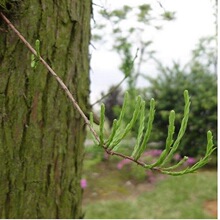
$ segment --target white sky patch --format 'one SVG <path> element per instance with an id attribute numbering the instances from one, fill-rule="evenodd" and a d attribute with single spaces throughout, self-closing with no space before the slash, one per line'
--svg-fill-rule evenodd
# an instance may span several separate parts
<path id="1" fill-rule="evenodd" d="M 152 30 L 149 34 L 153 41 L 152 48 L 156 50 L 156 57 L 165 65 L 170 65 L 174 61 L 180 61 L 183 65 L 189 61 L 191 56 L 191 52 L 195 47 L 201 37 L 209 36 L 215 34 L 214 15 L 213 2 L 210 0 L 159 0 L 159 1 L 167 11 L 176 11 L 176 20 L 174 21 L 168 22 L 164 25 L 162 30 L 156 32 Z M 91 49 L 92 54 L 91 65 L 92 70 L 90 75 L 91 79 L 91 104 L 101 97 L 101 92 L 107 92 L 110 86 L 119 82 L 123 78 L 123 74 L 118 69 L 120 62 L 119 56 L 115 52 L 107 50 L 108 46 L 95 44 L 97 50 Z M 163 10 L 159 5 L 158 0 L 140 0 L 136 1 L 132 0 L 97 0 L 93 2 L 107 9 L 113 10 L 119 8 L 124 5 L 135 6 L 150 3 L 155 13 L 161 14 Z M 144 69 L 148 75 L 156 74 L 156 68 L 149 63 L 144 66 Z M 95 17 L 98 16 L 96 11 L 101 8 L 94 6 Z M 127 22 L 132 22 L 128 20 Z"/>

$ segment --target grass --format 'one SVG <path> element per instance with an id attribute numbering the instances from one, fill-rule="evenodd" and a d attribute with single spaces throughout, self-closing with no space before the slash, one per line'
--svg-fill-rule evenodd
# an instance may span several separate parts
<path id="1" fill-rule="evenodd" d="M 85 177 L 88 182 L 88 186 L 85 190 L 84 195 L 84 204 L 85 218 L 91 218 L 89 219 L 100 218 L 118 219 L 123 218 L 127 219 L 134 218 L 144 218 L 150 219 L 156 218 L 182 219 L 186 218 L 197 219 L 213 218 L 217 217 L 207 211 L 205 207 L 205 202 L 217 199 L 217 171 L 201 171 L 194 174 L 190 174 L 176 177 L 160 175 L 157 175 L 156 180 L 154 183 L 147 182 L 147 178 L 137 178 L 134 174 L 135 171 L 132 167 L 126 166 L 121 170 L 117 170 L 116 165 L 117 160 L 113 160 L 102 162 L 87 168 L 85 172 Z M 136 169 L 142 169 L 140 166 Z"/>

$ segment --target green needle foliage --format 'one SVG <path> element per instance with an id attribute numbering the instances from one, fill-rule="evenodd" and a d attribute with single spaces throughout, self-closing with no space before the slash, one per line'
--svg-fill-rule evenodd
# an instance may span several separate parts
<path id="1" fill-rule="evenodd" d="M 177 149 L 182 138 L 185 132 L 187 125 L 189 114 L 189 110 L 190 104 L 188 92 L 186 89 L 184 92 L 185 107 L 184 110 L 184 116 L 182 120 L 181 125 L 177 138 L 172 147 L 172 148 L 169 153 L 165 160 L 163 161 L 162 165 L 164 165 L 169 162 L 172 158 Z M 173 131 L 168 132 L 168 134 Z"/>
<path id="2" fill-rule="evenodd" d="M 120 118 L 119 119 L 118 123 L 117 130 L 113 139 L 111 143 L 109 143 L 109 145 L 110 149 L 115 150 L 117 150 L 118 146 L 117 146 L 132 129 L 134 125 L 137 120 L 138 116 L 140 112 L 142 100 L 140 96 L 138 96 L 136 102 L 136 107 L 133 114 L 131 121 L 129 122 L 125 128 L 123 128 Z M 124 115 L 125 111 L 125 107 L 124 110 L 122 108 L 122 115 Z"/>
<path id="3" fill-rule="evenodd" d="M 170 152 L 171 146 L 173 143 L 173 137 L 175 129 L 174 123 L 175 121 L 175 112 L 176 111 L 172 110 L 170 112 L 169 118 L 168 135 L 166 141 L 166 147 L 165 149 L 161 154 L 158 160 L 158 161 L 148 167 L 150 168 L 155 167 L 161 165 L 164 161 L 169 152 Z"/>
<path id="4" fill-rule="evenodd" d="M 90 112 L 90 118 L 89 116 L 90 120 L 90 124 L 93 128 L 94 126 L 94 121 L 93 112 Z M 99 144 L 96 138 L 92 135 L 92 138 L 95 145 L 99 145 Z"/>
<path id="5" fill-rule="evenodd" d="M 142 166 L 149 169 L 156 170 L 162 173 L 170 175 L 181 175 L 194 172 L 208 163 L 211 155 L 216 148 L 214 148 L 212 132 L 210 131 L 207 132 L 207 146 L 205 156 L 199 160 L 196 164 L 183 170 L 177 170 L 182 164 L 188 160 L 188 157 L 186 156 L 180 161 L 176 164 L 171 166 L 165 167 L 171 160 L 178 149 L 180 143 L 185 133 L 189 116 L 190 106 L 190 100 L 189 95 L 187 90 L 184 91 L 184 98 L 185 104 L 183 116 L 181 125 L 175 141 L 173 137 L 175 132 L 175 114 L 174 110 L 170 111 L 169 119 L 168 134 L 167 132 L 166 146 L 164 150 L 156 162 L 152 164 L 146 164 L 139 159 L 147 147 L 147 144 L 151 134 L 154 119 L 155 111 L 155 102 L 152 98 L 150 102 L 150 107 L 148 117 L 148 121 L 145 126 L 145 101 L 139 96 L 137 97 L 136 102 L 135 108 L 131 119 L 129 123 L 124 127 L 123 120 L 125 114 L 129 97 L 128 92 L 125 93 L 124 101 L 120 115 L 118 121 L 116 118 L 113 122 L 111 133 L 106 141 L 104 141 L 104 133 L 105 111 L 105 107 L 103 103 L 101 106 L 100 127 L 99 132 L 100 130 L 99 139 L 100 137 L 99 145 L 104 148 L 108 153 L 113 154 L 129 159 Z M 120 146 L 121 141 L 124 139 L 127 134 L 131 131 L 137 120 L 139 121 L 139 127 L 137 136 L 137 140 L 132 153 L 131 156 L 122 155 L 117 153 L 117 150 Z M 90 119 L 91 127 L 93 124 L 93 116 L 91 113 Z"/>
<path id="6" fill-rule="evenodd" d="M 160 171 L 165 174 L 174 175 L 174 176 L 181 175 L 185 174 L 192 173 L 199 169 L 208 163 L 210 159 L 210 157 L 214 150 L 216 150 L 216 148 L 214 148 L 213 139 L 212 141 L 213 137 L 211 131 L 208 131 L 207 134 L 207 144 L 206 153 L 204 157 L 202 158 L 195 164 L 191 167 L 187 167 L 185 170 L 179 171 L 168 171 L 177 167 L 175 166 L 169 168 L 163 169 Z M 185 161 L 189 158 L 185 157 Z M 182 161 L 178 162 L 181 163 L 181 162 Z"/>
<path id="7" fill-rule="evenodd" d="M 100 145 L 103 145 L 104 143 L 104 129 L 105 115 L 105 106 L 103 103 L 101 106 L 101 110 L 100 125 L 100 133 L 99 131 L 100 135 L 99 134 L 100 141 Z"/>
<path id="8" fill-rule="evenodd" d="M 148 141 L 151 133 L 153 121 L 154 119 L 155 107 L 155 103 L 154 99 L 151 99 L 150 104 L 150 108 L 148 121 L 147 126 L 146 132 L 143 139 L 142 144 L 141 142 L 142 136 L 141 134 L 141 137 L 137 137 L 139 138 L 138 142 L 141 143 L 141 144 L 140 144 L 136 145 L 132 154 L 132 157 L 136 160 L 138 160 L 143 152 L 146 150 L 147 144 Z M 141 127 L 143 126 L 142 130 L 144 129 L 144 125 L 141 125 Z M 142 121 L 141 124 L 143 123 Z M 143 109 L 142 111 L 144 111 Z"/>
<path id="9" fill-rule="evenodd" d="M 128 94 L 126 91 L 124 98 L 124 100 L 121 112 L 120 113 L 119 119 L 117 122 L 116 118 L 113 122 L 112 131 L 109 139 L 106 144 L 108 146 L 110 146 L 110 143 L 112 143 L 115 136 L 118 135 L 118 132 L 117 133 L 116 135 L 116 131 L 120 131 L 119 130 L 119 127 L 121 127 L 122 123 L 125 113 L 126 107 L 127 109 L 128 98 Z M 108 148 L 113 149 L 114 146 L 111 145 L 112 146 Z"/>
<path id="10" fill-rule="evenodd" d="M 137 139 L 136 146 L 135 144 L 134 150 L 132 154 L 132 158 L 133 156 L 135 159 L 135 155 L 137 155 L 139 147 L 141 144 L 141 142 L 143 138 L 144 133 L 144 129 L 145 123 L 144 125 L 145 119 L 145 103 L 146 102 L 142 101 L 140 117 L 139 123 L 139 127 Z"/>

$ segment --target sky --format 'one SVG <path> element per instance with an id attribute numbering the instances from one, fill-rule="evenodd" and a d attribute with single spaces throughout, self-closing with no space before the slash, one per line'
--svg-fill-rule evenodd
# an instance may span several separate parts
<path id="1" fill-rule="evenodd" d="M 153 31 L 150 34 L 148 29 L 148 35 L 152 37 L 153 43 L 152 48 L 157 52 L 156 56 L 165 65 L 170 65 L 174 60 L 184 64 L 190 60 L 191 53 L 201 37 L 209 36 L 215 34 L 213 1 L 209 0 L 161 0 L 159 1 L 167 11 L 176 11 L 176 20 L 163 25 L 163 29 L 158 32 Z M 119 56 L 114 52 L 109 50 L 108 46 L 101 44 L 95 43 L 95 49 L 91 47 L 91 71 L 90 76 L 91 82 L 90 91 L 91 89 L 90 98 L 90 102 L 93 103 L 101 97 L 101 92 L 107 92 L 110 86 L 119 83 L 123 76 L 118 67 L 120 63 Z M 119 8 L 124 5 L 134 6 L 146 3 L 151 3 L 154 13 L 161 13 L 161 8 L 157 0 L 93 0 L 94 3 L 110 10 Z M 156 67 L 149 63 L 144 66 L 146 73 L 152 76 L 156 75 Z M 97 11 L 101 8 L 98 6 L 94 6 L 94 15 L 97 23 L 99 20 L 99 16 Z M 127 23 L 132 22 L 128 20 Z M 140 85 L 142 86 L 148 86 L 147 85 Z"/>

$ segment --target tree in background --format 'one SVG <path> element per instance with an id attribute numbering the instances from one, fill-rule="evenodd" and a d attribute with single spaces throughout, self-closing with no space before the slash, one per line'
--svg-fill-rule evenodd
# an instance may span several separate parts
<path id="1" fill-rule="evenodd" d="M 104 105 L 105 103 L 106 109 L 106 116 L 108 119 L 110 127 L 112 127 L 113 120 L 120 114 L 116 111 L 122 107 L 123 99 L 123 95 L 122 91 L 120 87 L 116 88 L 113 86 L 111 87 L 110 88 L 108 94 L 103 100 Z"/>
<path id="2" fill-rule="evenodd" d="M 152 42 L 152 36 L 149 36 L 147 30 L 152 29 L 156 31 L 161 30 L 163 26 L 167 21 L 171 21 L 175 19 L 175 13 L 165 10 L 161 4 L 158 13 L 154 13 L 154 11 L 150 4 L 142 4 L 136 7 L 132 7 L 125 5 L 121 8 L 112 11 L 104 9 L 100 10 L 100 15 L 102 19 L 94 22 L 92 34 L 92 38 L 95 43 L 97 41 L 101 44 L 106 43 L 110 45 L 110 49 L 116 52 L 119 56 L 121 62 L 119 68 L 123 74 L 123 79 L 118 84 L 113 86 L 108 90 L 107 94 L 103 94 L 103 98 L 99 100 L 104 102 L 106 106 L 110 107 L 111 109 L 107 108 L 106 113 L 107 118 L 109 119 L 110 125 L 112 125 L 112 120 L 118 116 L 120 112 L 120 108 L 122 104 L 121 100 L 123 95 L 122 91 L 119 94 L 119 87 L 124 81 L 126 84 L 126 89 L 129 93 L 130 98 L 129 105 L 130 107 L 126 109 L 125 119 L 128 121 L 133 113 L 132 112 L 136 105 L 135 98 L 143 91 L 136 86 L 140 78 L 143 64 L 153 60 L 152 58 L 156 52 L 151 48 Z M 129 19 L 133 21 L 129 25 L 126 21 Z"/>
<path id="3" fill-rule="evenodd" d="M 38 65 L 36 69 L 31 69 L 31 56 L 28 50 L 15 34 L 7 27 L 2 18 L 0 18 L 0 118 L 1 125 L 0 130 L 0 218 L 82 218 L 81 208 L 82 192 L 80 184 L 83 155 L 83 143 L 85 139 L 85 123 L 77 111 L 73 107 L 54 79 L 42 65 Z M 59 74 L 62 79 L 76 98 L 82 109 L 87 112 L 89 89 L 89 69 L 88 48 L 90 37 L 90 25 L 91 1 L 71 0 L 64 1 L 29 0 L 25 1 L 0 1 L 1 12 L 5 13 L 28 41 L 33 45 L 37 38 L 41 43 L 41 54 L 45 59 Z"/>
<path id="4" fill-rule="evenodd" d="M 101 44 L 106 43 L 109 45 L 109 49 L 116 51 L 120 58 L 121 62 L 119 68 L 122 72 L 124 76 L 124 80 L 126 79 L 128 87 L 127 89 L 133 88 L 136 86 L 138 78 L 140 74 L 143 62 L 148 62 L 152 57 L 155 52 L 151 47 L 153 41 L 153 37 L 148 34 L 147 30 L 153 29 L 156 31 L 161 30 L 163 26 L 167 21 L 171 21 L 175 19 L 175 13 L 167 11 L 161 5 L 161 9 L 156 15 L 150 4 L 142 4 L 136 7 L 131 7 L 125 4 L 121 9 L 112 10 L 104 9 L 100 10 L 101 21 L 94 22 L 92 33 L 92 39 L 95 43 L 97 41 Z M 129 19 L 133 21 L 128 24 L 127 21 Z M 138 64 L 134 66 L 134 60 Z"/>

